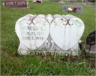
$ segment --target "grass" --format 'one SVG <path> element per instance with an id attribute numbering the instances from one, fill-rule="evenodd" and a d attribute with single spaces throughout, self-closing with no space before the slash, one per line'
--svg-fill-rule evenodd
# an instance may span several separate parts
<path id="1" fill-rule="evenodd" d="M 82 60 L 71 61 L 69 56 L 68 58 L 65 62 L 65 59 L 63 60 L 60 59 L 65 58 L 67 58 L 59 55 L 55 56 L 55 57 L 50 55 L 44 56 L 38 55 L 37 57 L 36 55 L 30 56 L 21 56 L 13 54 L 14 55 L 7 54 L 7 53 L 3 51 L 3 52 L 1 51 L 2 56 L 1 61 L 2 59 L 1 69 L 2 69 L 1 71 L 2 75 L 95 75 L 95 71 L 94 73 L 84 59 L 82 59 L 77 57 L 75 58 L 80 59 Z"/>
<path id="2" fill-rule="evenodd" d="M 46 14 L 44 15 L 50 14 L 54 15 L 55 14 L 65 14 L 63 15 L 71 14 L 76 16 L 83 20 L 85 25 L 85 30 L 83 35 L 81 39 L 84 40 L 86 40 L 87 35 L 92 31 L 95 30 L 95 10 L 94 8 L 90 8 L 90 6 L 88 5 L 83 6 L 83 13 L 77 14 L 79 13 L 69 13 L 63 12 L 61 11 L 61 7 L 64 5 L 66 5 L 71 4 L 67 2 L 65 4 L 60 4 L 56 2 L 44 1 L 43 4 L 32 3 L 30 0 L 29 3 L 30 8 L 28 9 L 23 8 L 23 9 L 14 8 L 10 8 L 4 7 L 1 3 L 1 47 L 1 75 L 95 75 L 95 74 L 94 70 L 93 72 L 91 67 L 87 62 L 85 54 L 83 57 L 83 55 L 76 57 L 76 61 L 72 61 L 72 59 L 70 60 L 71 57 L 68 57 L 66 60 L 66 57 L 58 55 L 55 56 L 54 54 L 53 56 L 49 55 L 45 56 L 39 55 L 21 56 L 17 54 L 17 50 L 19 45 L 19 40 L 17 36 L 16 37 L 15 28 L 15 24 L 18 19 L 23 16 L 27 14 Z M 89 59 L 94 59 L 96 58 L 92 56 L 88 56 Z M 71 3 L 73 4 L 75 4 L 76 3 Z"/>

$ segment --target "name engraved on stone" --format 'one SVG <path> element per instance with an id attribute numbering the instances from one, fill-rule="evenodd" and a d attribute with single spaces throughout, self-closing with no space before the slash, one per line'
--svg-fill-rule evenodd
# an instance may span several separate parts
<path id="1" fill-rule="evenodd" d="M 15 2 L 6 2 L 6 6 L 9 6 L 7 5 L 11 6 L 12 5 L 13 7 L 14 3 Z"/>
<path id="2" fill-rule="evenodd" d="M 22 39 L 31 40 L 39 40 L 39 39 L 43 40 L 44 38 L 43 36 L 44 34 L 43 30 L 42 32 L 35 31 L 39 29 L 36 29 L 39 27 L 34 26 L 36 27 L 32 26 L 34 27 L 26 26 L 28 27 L 21 26 L 21 31 Z"/>

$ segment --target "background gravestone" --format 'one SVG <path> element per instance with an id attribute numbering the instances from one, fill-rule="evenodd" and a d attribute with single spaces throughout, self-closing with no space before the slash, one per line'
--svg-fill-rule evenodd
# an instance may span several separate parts
<path id="1" fill-rule="evenodd" d="M 58 2 L 62 0 L 60 0 L 51 0 L 49 1 Z"/>
<path id="2" fill-rule="evenodd" d="M 62 8 L 62 12 L 68 12 L 68 8 L 72 8 L 72 10 L 75 6 L 77 8 L 75 12 L 80 13 L 84 12 L 83 11 L 83 7 L 79 5 L 64 5 Z"/>
<path id="3" fill-rule="evenodd" d="M 27 1 L 25 0 L 4 0 L 4 5 L 7 7 L 27 7 Z"/>

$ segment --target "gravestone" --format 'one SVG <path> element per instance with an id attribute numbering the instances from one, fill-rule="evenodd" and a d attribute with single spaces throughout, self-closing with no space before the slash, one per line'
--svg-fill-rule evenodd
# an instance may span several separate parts
<path id="1" fill-rule="evenodd" d="M 58 1 L 58 3 L 62 4 L 66 3 L 62 0 Z"/>
<path id="2" fill-rule="evenodd" d="M 49 1 L 58 2 L 62 0 L 60 0 L 51 0 Z"/>
<path id="3" fill-rule="evenodd" d="M 4 5 L 7 7 L 20 7 L 18 8 L 23 7 L 27 7 L 27 3 L 28 4 L 26 0 L 4 0 Z"/>
<path id="4" fill-rule="evenodd" d="M 41 0 L 33 0 L 33 2 L 38 3 L 43 3 L 43 1 Z"/>
<path id="5" fill-rule="evenodd" d="M 68 12 L 68 8 L 72 8 L 70 9 L 74 10 L 74 8 L 76 8 L 75 12 L 78 13 L 82 13 L 83 11 L 83 7 L 79 5 L 64 5 L 62 8 L 62 12 Z M 73 12 L 74 12 L 75 11 L 73 11 Z"/>
<path id="6" fill-rule="evenodd" d="M 78 54 L 79 46 L 78 47 L 79 41 L 84 31 L 84 24 L 81 19 L 78 18 L 72 15 L 58 15 L 60 14 L 50 15 L 52 14 L 44 15 L 42 14 L 36 15 L 29 14 L 25 16 L 20 18 L 16 23 L 15 28 L 16 33 L 20 41 L 20 44 L 18 50 L 19 54 L 23 55 L 27 55 L 31 53 L 37 52 L 39 53 L 41 52 L 46 54 L 47 52 L 54 53 L 54 52 L 60 54 L 67 54 L 65 53 L 69 54 L 76 55 Z M 36 49 L 40 49 L 41 51 L 36 50 Z"/>
<path id="7" fill-rule="evenodd" d="M 33 0 L 31 1 L 36 2 L 38 0 Z"/>
<path id="8" fill-rule="evenodd" d="M 74 0 L 69 0 L 71 4 L 73 1 L 74 3 Z"/>
<path id="9" fill-rule="evenodd" d="M 64 0 L 67 2 L 77 2 L 79 0 Z"/>

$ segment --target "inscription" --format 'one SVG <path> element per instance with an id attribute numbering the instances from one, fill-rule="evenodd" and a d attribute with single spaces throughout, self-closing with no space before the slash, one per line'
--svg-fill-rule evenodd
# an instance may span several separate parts
<path id="1" fill-rule="evenodd" d="M 22 38 L 22 39 L 29 40 L 43 40 L 45 38 L 43 37 L 39 37 L 41 36 L 35 37 L 31 37 L 27 36 L 29 37 L 25 36 L 23 37 Z"/>
<path id="2" fill-rule="evenodd" d="M 5 6 L 10 7 L 27 7 L 27 1 L 25 0 L 5 0 L 4 2 Z"/>
<path id="3" fill-rule="evenodd" d="M 29 36 L 33 35 L 31 36 L 37 36 L 44 35 L 44 32 L 30 32 L 24 31 L 26 32 L 22 31 L 21 33 L 22 37 L 24 35 L 31 35 Z"/>
<path id="4" fill-rule="evenodd" d="M 21 31 L 22 39 L 29 40 L 43 40 L 44 38 L 44 33 L 41 29 L 41 32 L 38 27 L 34 26 L 21 26 Z"/>
<path id="5" fill-rule="evenodd" d="M 5 5 L 8 6 L 8 5 L 11 6 L 12 5 L 13 7 L 14 3 L 15 2 L 6 2 Z"/>
<path id="6" fill-rule="evenodd" d="M 17 2 L 17 5 L 26 5 L 26 2 Z"/>

